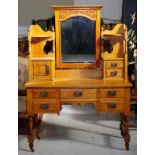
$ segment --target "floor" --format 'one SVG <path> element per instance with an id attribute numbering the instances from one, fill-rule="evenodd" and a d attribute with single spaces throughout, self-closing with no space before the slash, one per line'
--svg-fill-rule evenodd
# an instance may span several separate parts
<path id="1" fill-rule="evenodd" d="M 137 155 L 137 131 L 134 129 L 130 129 L 131 140 L 130 145 L 130 150 L 126 152 L 124 145 L 124 141 L 120 134 L 119 125 L 120 124 L 119 120 L 120 118 L 118 114 L 107 113 L 100 115 L 96 115 L 94 106 L 90 105 L 80 106 L 74 105 L 76 106 L 64 106 L 61 112 L 60 116 L 53 114 L 48 114 L 44 115 L 42 124 L 41 125 L 41 134 L 40 132 L 41 140 L 35 140 L 34 145 L 35 152 L 33 153 L 30 152 L 27 141 L 26 136 L 19 136 L 19 155 L 60 155 L 104 155 L 102 154 L 109 155 Z M 132 116 L 133 121 L 135 116 Z"/>

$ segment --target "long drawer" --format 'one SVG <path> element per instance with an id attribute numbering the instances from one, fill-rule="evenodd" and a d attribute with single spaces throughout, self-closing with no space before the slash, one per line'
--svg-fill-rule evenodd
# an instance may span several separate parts
<path id="1" fill-rule="evenodd" d="M 122 98 L 123 99 L 125 95 L 124 90 L 125 89 L 120 89 L 122 88 L 118 89 L 101 89 L 100 92 L 100 98 L 102 99 L 111 98 L 109 99 L 113 98 L 120 99 Z"/>
<path id="2" fill-rule="evenodd" d="M 57 100 L 41 99 L 39 100 L 37 99 L 33 101 L 33 105 L 34 103 L 33 107 L 33 111 L 39 113 L 59 113 L 60 109 L 60 106 L 58 101 Z"/>
<path id="3" fill-rule="evenodd" d="M 97 100 L 97 89 L 61 89 L 60 92 L 60 100 L 76 101 L 80 100 L 82 101 L 86 101 L 91 100 L 89 101 L 93 100 L 91 101 Z"/>
<path id="4" fill-rule="evenodd" d="M 55 89 L 35 89 L 31 92 L 33 92 L 33 98 L 36 99 L 58 99 L 59 95 L 57 90 Z"/>

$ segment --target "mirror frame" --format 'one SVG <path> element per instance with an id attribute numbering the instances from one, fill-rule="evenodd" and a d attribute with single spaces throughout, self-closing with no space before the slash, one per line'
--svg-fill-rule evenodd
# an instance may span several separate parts
<path id="1" fill-rule="evenodd" d="M 63 68 L 67 69 L 72 68 L 72 69 L 77 68 L 99 68 L 100 66 L 100 49 L 101 51 L 100 42 L 100 10 L 102 6 L 95 6 L 85 7 L 87 6 L 80 7 L 82 6 L 76 7 L 77 6 L 71 7 L 67 7 L 63 6 L 65 7 L 53 7 L 55 11 L 55 17 L 56 41 L 56 68 L 63 69 Z M 95 33 L 96 39 L 96 52 L 95 50 L 96 58 L 96 62 L 94 63 L 62 63 L 61 43 L 61 21 L 67 20 L 68 19 L 72 17 L 76 17 L 79 16 L 85 17 L 91 20 L 95 21 L 96 27 L 96 35 Z"/>

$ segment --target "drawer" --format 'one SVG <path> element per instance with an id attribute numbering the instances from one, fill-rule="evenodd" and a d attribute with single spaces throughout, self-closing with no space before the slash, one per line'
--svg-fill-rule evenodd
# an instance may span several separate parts
<path id="1" fill-rule="evenodd" d="M 111 78 L 115 77 L 119 77 L 122 78 L 123 76 L 123 72 L 120 68 L 120 70 L 106 70 L 106 77 L 113 77 Z"/>
<path id="2" fill-rule="evenodd" d="M 103 112 L 101 111 L 106 112 L 123 112 L 125 107 L 124 105 L 124 101 L 104 101 L 100 103 L 99 102 L 99 107 L 98 107 L 100 112 Z"/>
<path id="3" fill-rule="evenodd" d="M 107 98 L 124 98 L 125 94 L 124 93 L 124 89 L 101 89 L 100 92 L 101 93 L 100 96 L 101 99 L 104 98 L 102 99 Z"/>
<path id="4" fill-rule="evenodd" d="M 123 68 L 123 61 L 105 61 L 105 67 L 108 68 Z"/>
<path id="5" fill-rule="evenodd" d="M 60 99 L 68 99 L 68 100 L 72 99 L 77 100 L 82 99 L 89 100 L 93 99 L 97 100 L 97 89 L 61 89 L 60 92 Z"/>
<path id="6" fill-rule="evenodd" d="M 51 72 L 50 74 L 50 68 L 51 62 L 47 61 L 48 62 L 44 61 L 34 61 L 33 64 L 33 71 L 34 79 L 37 80 L 50 80 L 51 74 L 50 76 Z"/>
<path id="7" fill-rule="evenodd" d="M 36 99 L 57 99 L 59 97 L 58 92 L 56 89 L 35 89 L 31 92 L 33 92 L 33 98 Z"/>
<path id="8" fill-rule="evenodd" d="M 56 100 L 51 100 L 47 99 L 49 100 L 34 100 L 33 109 L 34 112 L 39 113 L 59 113 L 60 109 L 59 102 Z"/>

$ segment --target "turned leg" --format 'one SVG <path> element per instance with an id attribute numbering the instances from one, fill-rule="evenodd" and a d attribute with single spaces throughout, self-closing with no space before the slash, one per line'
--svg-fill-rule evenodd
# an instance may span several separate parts
<path id="1" fill-rule="evenodd" d="M 121 116 L 121 120 L 120 127 L 121 134 L 124 138 L 124 125 L 125 127 L 124 122 L 124 114 L 122 113 L 119 115 Z"/>
<path id="2" fill-rule="evenodd" d="M 34 124 L 35 136 L 39 139 L 40 139 L 39 132 L 40 131 L 39 126 L 38 118 L 38 114 L 35 114 L 34 117 Z"/>
<path id="3" fill-rule="evenodd" d="M 33 116 L 29 116 L 28 127 L 29 128 L 28 141 L 31 152 L 34 152 L 33 145 L 34 140 L 33 129 Z"/>
<path id="4" fill-rule="evenodd" d="M 124 116 L 124 122 L 125 120 L 124 125 L 125 129 L 124 134 L 124 138 L 126 150 L 129 150 L 129 146 L 130 138 L 129 130 L 130 116 Z"/>

